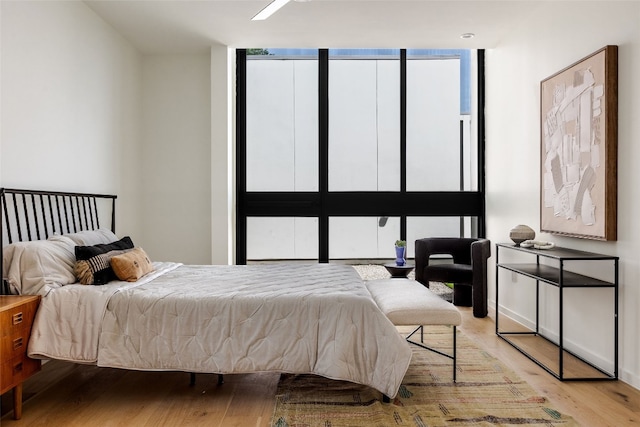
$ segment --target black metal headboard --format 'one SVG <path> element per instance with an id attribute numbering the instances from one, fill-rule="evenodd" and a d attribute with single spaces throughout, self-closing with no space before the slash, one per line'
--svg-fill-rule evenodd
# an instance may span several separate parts
<path id="1" fill-rule="evenodd" d="M 55 234 L 64 234 L 101 228 L 109 228 L 115 233 L 115 195 L 13 189 L 3 188 L 0 191 L 0 210 L 2 217 L 0 224 L 0 232 L 3 247 L 7 244 L 23 241 L 43 240 Z M 110 224 L 104 224 L 99 221 L 106 216 L 110 218 Z M 2 271 L 2 257 L 0 257 L 0 271 Z"/>

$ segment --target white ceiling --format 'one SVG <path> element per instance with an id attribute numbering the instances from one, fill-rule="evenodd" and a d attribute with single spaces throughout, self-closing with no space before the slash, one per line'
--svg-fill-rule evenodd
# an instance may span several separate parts
<path id="1" fill-rule="evenodd" d="M 453 0 L 442 1 L 428 0 L 315 0 L 304 2 L 292 1 L 265 21 L 251 21 L 252 17 L 268 4 L 271 0 L 85 0 L 86 4 L 142 52 L 147 54 L 168 53 L 185 53 L 205 51 L 212 45 L 225 45 L 238 48 L 266 47 L 337 48 L 492 48 L 535 9 L 548 2 L 543 1 L 505 0 L 494 1 L 472 0 L 463 1 Z M 477 34 L 475 38 L 469 40 L 461 39 L 460 34 L 469 32 Z"/>

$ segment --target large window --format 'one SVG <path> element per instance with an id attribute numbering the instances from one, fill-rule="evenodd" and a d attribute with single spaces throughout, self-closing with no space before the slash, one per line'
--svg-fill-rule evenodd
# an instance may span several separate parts
<path id="1" fill-rule="evenodd" d="M 481 109 L 473 108 L 477 90 L 475 71 L 482 72 L 482 52 L 450 50 L 364 50 L 263 49 L 238 51 L 237 169 L 238 199 L 236 262 L 269 259 L 315 259 L 325 263 L 331 259 L 393 259 L 393 242 L 401 237 L 410 241 L 427 236 L 481 236 L 484 232 L 484 207 L 481 146 L 482 122 Z M 413 246 L 410 242 L 407 256 L 413 256 Z"/>
<path id="2" fill-rule="evenodd" d="M 442 59 L 407 60 L 407 85 L 406 104 L 407 118 L 406 122 L 407 160 L 407 191 L 460 191 L 459 179 L 460 169 L 460 106 L 459 102 L 460 80 L 460 58 L 444 58 Z"/>
<path id="3" fill-rule="evenodd" d="M 360 50 L 350 55 L 341 50 L 329 50 L 329 110 L 328 114 L 329 132 L 329 191 L 400 191 L 400 63 L 399 50 L 382 53 L 369 50 Z"/>
<path id="4" fill-rule="evenodd" d="M 294 59 L 280 58 L 276 59 L 264 55 L 254 56 L 247 64 L 246 90 L 248 95 L 246 106 L 246 136 L 247 191 L 318 191 L 318 62 L 316 53 L 315 57 L 311 55 L 298 56 Z"/>

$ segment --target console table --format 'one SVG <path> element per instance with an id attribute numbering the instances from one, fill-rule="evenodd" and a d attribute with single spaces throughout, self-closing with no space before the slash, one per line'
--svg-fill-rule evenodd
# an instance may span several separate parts
<path id="1" fill-rule="evenodd" d="M 619 257 L 599 254 L 558 247 L 551 249 L 544 249 L 525 248 L 507 243 L 497 243 L 496 248 L 496 315 L 495 322 L 496 334 L 555 377 L 560 380 L 616 380 L 618 376 L 618 278 Z M 563 325 L 565 290 L 569 288 L 581 288 L 585 289 L 608 288 L 613 292 L 613 318 L 606 321 L 612 321 L 612 330 L 614 334 L 613 365 L 613 373 L 593 364 L 565 348 Z M 502 269 L 534 279 L 536 284 L 535 311 L 536 309 L 535 331 L 521 325 L 510 331 L 502 330 L 500 322 L 499 289 L 499 273 Z M 544 336 L 539 329 L 540 299 L 540 284 L 559 288 L 559 297 L 558 306 L 559 314 L 558 337 L 556 342 Z M 565 270 L 566 261 L 593 262 L 598 261 L 614 263 L 611 281 L 602 280 Z M 521 251 L 532 258 L 531 263 L 500 263 L 500 251 Z M 568 362 L 579 368 L 573 372 L 581 372 L 577 375 L 568 376 L 566 370 Z M 548 356 L 550 349 L 552 354 L 557 350 L 557 359 Z M 544 257 L 545 263 L 540 262 Z M 585 369 L 581 370 L 582 365 Z"/>

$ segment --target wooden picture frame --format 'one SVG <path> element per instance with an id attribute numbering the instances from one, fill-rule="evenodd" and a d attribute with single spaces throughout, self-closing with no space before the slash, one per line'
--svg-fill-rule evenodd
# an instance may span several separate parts
<path id="1" fill-rule="evenodd" d="M 581 238 L 612 241 L 617 239 L 617 55 L 617 46 L 608 45 L 542 81 L 540 87 L 541 127 L 540 194 L 540 228 L 542 232 Z"/>

